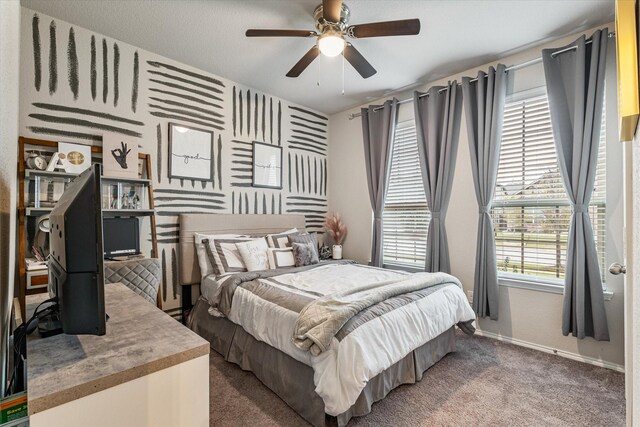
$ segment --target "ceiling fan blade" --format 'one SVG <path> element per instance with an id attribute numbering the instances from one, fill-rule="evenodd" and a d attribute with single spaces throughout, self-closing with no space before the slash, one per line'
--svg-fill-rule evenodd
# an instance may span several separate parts
<path id="1" fill-rule="evenodd" d="M 316 31 L 300 30 L 276 29 L 249 29 L 245 33 L 246 37 L 312 37 L 317 35 Z"/>
<path id="2" fill-rule="evenodd" d="M 364 79 L 368 78 L 372 76 L 377 72 L 371 65 L 351 44 L 347 44 L 343 52 L 345 58 L 358 72 Z"/>
<path id="3" fill-rule="evenodd" d="M 363 24 L 355 25 L 348 27 L 347 34 L 355 38 L 362 38 L 388 36 L 415 35 L 420 33 L 421 24 L 419 19 L 408 19 L 406 20 L 391 21 Z"/>
<path id="4" fill-rule="evenodd" d="M 323 6 L 323 18 L 327 21 L 331 22 L 336 23 L 340 22 L 341 10 L 342 4 L 342 0 L 323 0 L 322 4 Z"/>
<path id="5" fill-rule="evenodd" d="M 315 44 L 292 68 L 286 75 L 288 77 L 298 77 L 313 61 L 320 53 L 319 49 Z"/>

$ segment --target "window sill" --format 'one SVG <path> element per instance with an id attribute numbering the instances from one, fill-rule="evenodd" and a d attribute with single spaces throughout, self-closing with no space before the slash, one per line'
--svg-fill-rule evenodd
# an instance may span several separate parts
<path id="1" fill-rule="evenodd" d="M 516 275 L 511 275 L 499 274 L 498 279 L 499 286 L 530 290 L 564 295 L 564 285 L 562 280 L 552 279 L 545 280 L 524 278 Z M 604 300 L 609 301 L 613 298 L 614 294 L 613 292 L 604 290 Z"/>
<path id="2" fill-rule="evenodd" d="M 408 265 L 399 264 L 387 263 L 383 263 L 383 268 L 387 269 L 404 271 L 412 273 L 423 272 L 424 272 L 424 267 L 421 268 Z"/>

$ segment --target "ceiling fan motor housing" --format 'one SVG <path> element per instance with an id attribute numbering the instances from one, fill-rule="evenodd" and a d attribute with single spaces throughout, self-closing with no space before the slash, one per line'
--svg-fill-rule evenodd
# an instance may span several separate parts
<path id="1" fill-rule="evenodd" d="M 315 21 L 315 27 L 321 35 L 327 31 L 332 31 L 342 33 L 346 31 L 350 17 L 350 11 L 348 7 L 345 3 L 342 3 L 341 8 L 340 18 L 339 22 L 334 23 L 326 20 L 323 16 L 323 5 L 321 4 L 315 8 L 313 16 Z"/>

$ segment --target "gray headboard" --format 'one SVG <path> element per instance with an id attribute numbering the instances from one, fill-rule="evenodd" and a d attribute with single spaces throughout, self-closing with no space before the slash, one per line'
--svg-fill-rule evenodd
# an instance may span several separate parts
<path id="1" fill-rule="evenodd" d="M 305 229 L 305 217 L 301 215 L 285 214 L 280 215 L 220 214 L 180 214 L 179 219 L 179 276 L 181 285 L 191 285 L 200 283 L 201 277 L 194 244 L 194 232 L 213 234 L 223 234 L 234 233 L 256 235 L 263 235 L 271 233 L 277 233 L 292 228 Z"/>

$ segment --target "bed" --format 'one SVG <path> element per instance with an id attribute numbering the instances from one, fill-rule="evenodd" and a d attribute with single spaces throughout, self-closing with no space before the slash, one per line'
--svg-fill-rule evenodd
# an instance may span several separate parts
<path id="1" fill-rule="evenodd" d="M 194 245 L 194 233 L 227 234 L 233 233 L 260 236 L 292 228 L 305 229 L 305 218 L 300 215 L 181 214 L 180 218 L 179 261 L 181 284 L 185 286 L 199 285 L 201 293 L 189 315 L 188 326 L 211 343 L 211 347 L 228 361 L 248 370 L 313 426 L 323 426 L 328 422 L 344 427 L 352 417 L 368 414 L 374 402 L 382 399 L 397 386 L 421 380 L 425 371 L 450 352 L 455 351 L 455 325 L 467 333 L 473 333 L 471 322 L 476 318 L 456 278 L 442 273 L 423 273 L 411 274 L 358 265 L 348 261 L 326 261 L 313 266 L 201 276 Z"/>

